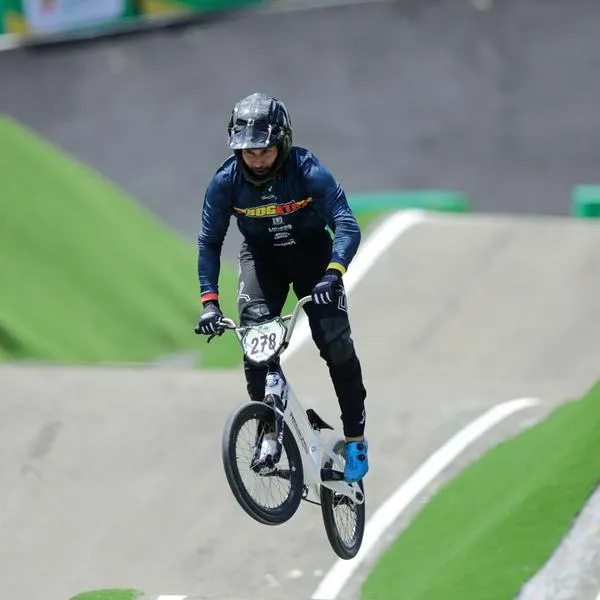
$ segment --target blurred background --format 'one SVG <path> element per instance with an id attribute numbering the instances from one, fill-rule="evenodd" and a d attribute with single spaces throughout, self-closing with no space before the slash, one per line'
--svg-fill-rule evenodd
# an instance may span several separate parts
<path id="1" fill-rule="evenodd" d="M 571 186 L 599 179 L 600 151 L 600 9 L 597 0 L 408 0 L 348 2 L 232 0 L 96 0 L 84 3 L 71 0 L 4 0 L 4 39 L 46 42 L 81 37 L 84 41 L 15 49 L 0 53 L 0 111 L 14 117 L 112 180 L 190 239 L 196 236 L 204 187 L 226 154 L 226 124 L 234 102 L 256 90 L 280 97 L 291 111 L 296 144 L 310 147 L 333 171 L 349 194 L 392 189 L 451 189 L 467 194 L 476 210 L 521 213 L 569 214 Z"/>
<path id="2" fill-rule="evenodd" d="M 257 90 L 284 100 L 292 116 L 295 144 L 310 148 L 335 174 L 350 197 L 371 198 L 376 192 L 415 193 L 431 190 L 460 195 L 472 210 L 494 213 L 568 215 L 573 212 L 573 187 L 600 181 L 600 6 L 597 0 L 394 0 L 385 1 L 251 0 L 3 0 L 0 43 L 0 115 L 103 178 L 187 243 L 181 278 L 192 287 L 184 294 L 197 303 L 194 245 L 199 228 L 204 189 L 221 161 L 227 158 L 226 127 L 234 102 Z M 84 198 L 97 197 L 94 220 L 112 216 L 106 194 L 86 184 L 75 189 L 73 175 L 62 175 L 63 191 L 56 186 L 58 176 L 46 168 L 50 160 L 0 134 L 1 200 L 3 213 L 50 193 L 57 224 L 80 209 Z M 224 259 L 234 264 L 240 239 L 233 223 L 224 248 Z M 83 252 L 70 227 L 65 234 L 54 233 L 49 247 L 59 238 L 73 241 L 65 256 Z M 21 222 L 24 230 L 33 225 L 40 209 L 31 207 Z M 114 224 L 121 216 L 103 226 L 105 239 L 119 239 Z M 90 264 L 94 265 L 99 253 L 90 245 Z M 159 247 L 147 233 L 143 246 Z M 59 213 L 58 206 L 68 198 L 73 203 Z M 186 308 L 190 321 L 198 304 Z M 130 249 L 114 258 L 130 257 Z M 166 284 L 153 282 L 150 290 Z"/>
<path id="3" fill-rule="evenodd" d="M 332 559 L 320 520 L 308 511 L 282 536 L 277 528 L 255 530 L 230 494 L 217 458 L 222 427 L 233 403 L 245 399 L 240 347 L 232 334 L 207 344 L 192 332 L 200 312 L 196 243 L 205 187 L 228 154 L 226 128 L 234 102 L 257 90 L 282 99 L 291 113 L 295 144 L 311 149 L 340 180 L 365 234 L 388 210 L 411 207 L 508 215 L 512 218 L 433 219 L 386 249 L 351 296 L 353 333 L 364 357 L 374 471 L 369 484 L 369 512 L 381 505 L 402 479 L 413 489 L 419 463 L 494 403 L 524 396 L 544 399 L 538 411 L 508 421 L 447 470 L 449 477 L 490 444 L 528 425 L 561 400 L 580 396 L 598 372 L 599 222 L 575 223 L 571 216 L 600 216 L 600 0 L 0 0 L 0 363 L 18 363 L 0 371 L 0 477 L 2 590 L 10 597 L 39 597 L 60 600 L 91 586 L 139 586 L 156 593 L 214 593 L 213 597 L 296 598 L 308 598 Z M 468 598 L 489 597 L 490 581 L 499 582 L 508 569 L 489 574 L 501 559 L 523 580 L 543 558 L 597 481 L 600 394 L 596 390 L 585 412 L 576 408 L 500 465 L 465 488 L 464 515 L 426 528 L 426 542 L 409 542 L 406 558 L 393 559 L 386 581 L 405 586 L 396 566 L 413 573 L 420 598 L 437 569 L 452 584 L 469 573 Z M 337 422 L 337 408 L 324 363 L 309 345 L 293 361 L 298 390 L 326 421 Z M 219 280 L 223 313 L 236 318 L 238 228 L 230 223 Z M 600 568 L 568 546 L 568 553 L 595 577 L 585 594 L 560 596 L 577 600 L 598 595 Z M 576 579 L 561 560 L 559 585 Z M 435 492 L 444 478 L 435 478 L 425 495 Z M 129 365 L 184 367 L 130 369 Z M 121 368 L 82 369 L 89 364 Z"/>

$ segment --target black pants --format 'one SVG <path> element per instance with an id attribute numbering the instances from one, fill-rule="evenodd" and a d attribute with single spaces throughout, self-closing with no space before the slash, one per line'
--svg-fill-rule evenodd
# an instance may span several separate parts
<path id="1" fill-rule="evenodd" d="M 331 257 L 331 238 L 327 237 L 311 244 L 269 249 L 255 249 L 243 243 L 239 258 L 240 266 L 238 296 L 238 310 L 241 325 L 262 321 L 281 314 L 291 285 L 297 298 L 310 295 L 313 288 L 323 275 Z M 327 365 L 340 408 L 344 434 L 348 437 L 363 436 L 365 427 L 365 405 L 366 391 L 363 384 L 361 365 L 356 353 L 351 335 L 345 293 L 338 302 L 328 305 L 317 305 L 310 302 L 304 306 L 313 339 Z M 248 392 L 252 400 L 261 401 L 264 397 L 266 367 L 253 365 L 245 359 L 244 366 Z"/>

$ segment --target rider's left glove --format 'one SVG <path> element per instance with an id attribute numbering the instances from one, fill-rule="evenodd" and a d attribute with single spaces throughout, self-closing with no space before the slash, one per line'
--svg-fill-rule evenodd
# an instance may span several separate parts
<path id="1" fill-rule="evenodd" d="M 342 275 L 337 269 L 328 269 L 323 277 L 312 290 L 312 301 L 316 304 L 328 304 L 336 302 L 342 291 Z"/>
<path id="2" fill-rule="evenodd" d="M 218 302 L 211 300 L 205 303 L 203 312 L 198 322 L 198 326 L 194 330 L 196 334 L 213 335 L 219 335 L 223 332 L 223 328 L 219 323 L 219 322 L 223 316 L 219 306 Z"/>

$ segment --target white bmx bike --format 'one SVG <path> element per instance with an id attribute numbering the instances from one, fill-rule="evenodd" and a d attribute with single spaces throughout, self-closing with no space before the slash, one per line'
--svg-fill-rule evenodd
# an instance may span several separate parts
<path id="1" fill-rule="evenodd" d="M 252 518 L 265 525 L 279 525 L 289 520 L 296 512 L 302 500 L 321 506 L 322 518 L 329 542 L 335 553 L 342 559 L 351 559 L 357 554 L 362 543 L 365 524 L 365 498 L 363 481 L 346 482 L 343 477 L 345 458 L 345 438 L 324 422 L 313 409 L 305 410 L 283 375 L 279 358 L 288 345 L 302 306 L 312 299 L 306 295 L 298 301 L 291 315 L 273 318 L 267 321 L 242 327 L 229 318 L 223 317 L 219 323 L 222 328 L 234 330 L 246 357 L 254 364 L 267 366 L 264 401 L 260 402 L 249 401 L 238 407 L 230 416 L 224 428 L 222 440 L 222 459 L 227 480 L 233 494 L 239 504 Z M 322 430 L 332 430 L 328 436 Z"/>

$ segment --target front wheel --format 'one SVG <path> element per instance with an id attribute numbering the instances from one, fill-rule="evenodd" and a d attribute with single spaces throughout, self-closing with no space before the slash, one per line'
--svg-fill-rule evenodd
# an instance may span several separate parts
<path id="1" fill-rule="evenodd" d="M 224 429 L 222 441 L 222 459 L 227 480 L 233 494 L 239 504 L 252 518 L 265 525 L 279 525 L 289 520 L 296 512 L 301 501 L 303 488 L 303 474 L 302 461 L 296 442 L 288 430 L 284 428 L 283 445 L 280 459 L 277 464 L 253 468 L 263 443 L 275 430 L 275 417 L 273 408 L 261 402 L 252 402 L 240 406 L 230 417 Z"/>
<path id="2" fill-rule="evenodd" d="M 343 559 L 348 560 L 354 558 L 361 547 L 365 525 L 365 501 L 361 504 L 357 504 L 350 498 L 321 485 L 320 492 L 322 517 L 329 542 L 336 555 Z M 334 445 L 334 453 L 345 457 L 345 443 L 341 440 Z M 357 482 L 364 497 L 364 488 L 362 480 Z M 330 458 L 323 467 L 329 468 L 333 466 Z"/>

